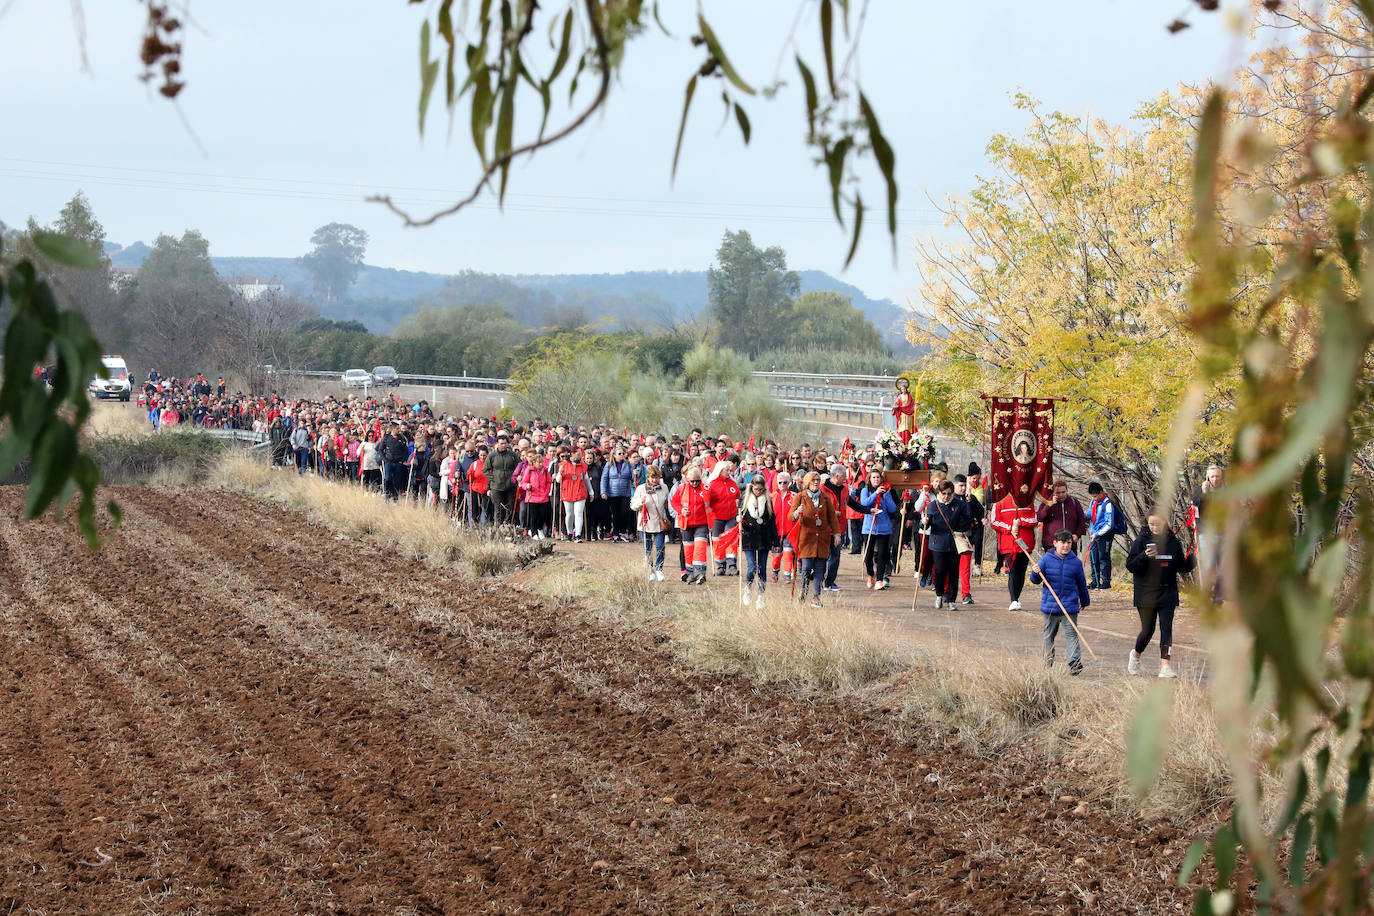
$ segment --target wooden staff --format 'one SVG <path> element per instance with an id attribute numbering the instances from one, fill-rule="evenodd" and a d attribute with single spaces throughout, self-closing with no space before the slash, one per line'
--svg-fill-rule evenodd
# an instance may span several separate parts
<path id="1" fill-rule="evenodd" d="M 874 511 L 868 513 L 870 520 L 870 531 L 865 541 L 864 547 L 861 555 L 866 568 L 869 562 L 869 550 L 876 525 L 876 516 L 882 511 L 881 506 L 882 496 L 885 495 L 880 484 L 879 490 L 875 492 L 875 500 Z"/>
<path id="2" fill-rule="evenodd" d="M 912 607 L 913 613 L 916 609 L 920 590 L 920 575 L 926 539 L 927 535 L 924 528 L 921 533 L 920 544 L 916 561 L 917 567 L 915 576 L 917 581 L 917 585 L 914 589 Z"/>
<path id="3" fill-rule="evenodd" d="M 737 548 L 737 568 L 738 566 L 738 559 L 743 552 L 742 547 L 742 523 L 746 510 L 745 505 L 749 495 L 748 490 L 748 484 L 746 484 L 746 491 L 741 499 L 735 524 L 741 546 Z M 740 592 L 741 604 L 745 603 L 747 588 L 745 572 L 741 572 L 738 576 L 740 584 Z M 748 562 L 746 557 L 745 567 L 747 572 Z M 772 500 L 765 492 L 765 499 Z"/>
<path id="4" fill-rule="evenodd" d="M 899 527 L 899 549 L 893 565 L 892 574 L 894 577 L 900 573 L 900 561 L 904 547 L 905 535 L 905 521 L 907 510 L 910 504 L 910 500 L 904 500 Z"/>
<path id="5" fill-rule="evenodd" d="M 1042 582 L 1046 588 L 1050 590 L 1051 594 L 1059 608 L 1094 661 L 1096 661 L 1097 657 L 1073 620 L 1073 616 L 1068 613 L 1059 597 L 1048 581 L 1047 577 L 1042 574 Z M 1026 555 L 1028 560 L 1028 564 L 1027 576 L 1035 565 L 1032 557 L 1020 543 L 1019 538 L 1013 538 L 1014 542 L 1020 551 Z"/>

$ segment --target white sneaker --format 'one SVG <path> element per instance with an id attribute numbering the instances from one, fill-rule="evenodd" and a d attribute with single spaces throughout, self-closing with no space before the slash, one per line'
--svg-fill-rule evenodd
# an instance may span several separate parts
<path id="1" fill-rule="evenodd" d="M 1138 675 L 1141 669 L 1140 664 L 1140 655 L 1132 648 L 1128 660 L 1127 669 L 1129 674 L 1134 675 Z"/>
<path id="2" fill-rule="evenodd" d="M 940 596 L 936 596 L 934 608 L 938 610 L 943 608 L 944 604 L 944 599 Z"/>
<path id="3" fill-rule="evenodd" d="M 749 594 L 745 592 L 741 594 L 741 602 L 743 606 L 747 607 L 751 606 L 751 600 Z"/>
<path id="4" fill-rule="evenodd" d="M 665 580 L 664 574 L 662 570 L 656 570 L 654 574 L 655 578 L 660 582 Z"/>
<path id="5" fill-rule="evenodd" d="M 759 609 L 763 609 L 765 605 L 764 604 L 764 597 L 761 593 L 756 599 L 755 607 Z"/>
<path id="6" fill-rule="evenodd" d="M 1012 600 L 1009 605 L 1009 611 L 1020 611 L 1022 608 L 1021 603 L 1017 600 Z"/>
<path id="7" fill-rule="evenodd" d="M 1160 670 L 1158 676 L 1160 678 L 1177 678 L 1178 674 L 1173 668 L 1168 659 L 1162 661 Z"/>

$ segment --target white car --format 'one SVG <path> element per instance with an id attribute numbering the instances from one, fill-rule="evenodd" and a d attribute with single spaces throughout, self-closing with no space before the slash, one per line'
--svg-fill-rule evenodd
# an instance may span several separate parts
<path id="1" fill-rule="evenodd" d="M 343 373 L 341 380 L 344 388 L 365 388 L 373 384 L 373 379 L 371 373 L 361 369 L 349 369 Z"/>
<path id="2" fill-rule="evenodd" d="M 95 377 L 90 383 L 88 389 L 90 395 L 98 399 L 116 399 L 126 402 L 130 401 L 132 391 L 127 364 L 121 356 L 104 355 L 101 360 L 108 373 L 108 378 Z"/>

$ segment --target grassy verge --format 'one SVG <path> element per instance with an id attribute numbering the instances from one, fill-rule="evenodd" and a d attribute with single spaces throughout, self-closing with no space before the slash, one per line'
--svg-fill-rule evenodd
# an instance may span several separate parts
<path id="1" fill-rule="evenodd" d="M 137 434 L 106 434 L 87 438 L 82 446 L 95 461 L 100 470 L 102 483 L 109 485 L 190 485 L 205 481 L 222 457 L 236 447 L 229 441 L 187 430 L 166 432 L 155 435 Z M 28 484 L 30 468 L 26 457 L 1 483 L 9 485 Z"/>
<path id="2" fill-rule="evenodd" d="M 388 506 L 378 494 L 315 476 L 302 476 L 290 470 L 272 470 L 261 456 L 238 452 L 224 455 L 214 468 L 210 479 L 214 485 L 243 492 L 297 509 L 330 528 L 349 536 L 373 538 L 405 556 L 435 566 L 461 565 L 477 576 L 498 576 L 530 562 L 537 552 L 532 545 L 519 546 L 503 532 L 458 530 L 444 514 L 405 502 Z"/>

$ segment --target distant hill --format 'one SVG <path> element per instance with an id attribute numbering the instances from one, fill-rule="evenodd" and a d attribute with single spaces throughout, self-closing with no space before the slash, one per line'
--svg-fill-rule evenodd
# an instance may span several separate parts
<path id="1" fill-rule="evenodd" d="M 673 271 L 661 270 L 606 274 L 556 274 L 481 275 L 531 291 L 528 303 L 507 302 L 520 319 L 533 322 L 522 305 L 538 302 L 545 311 L 580 312 L 590 321 L 611 327 L 693 320 L 707 308 L 708 288 L 707 271 Z M 361 320 L 374 333 L 389 333 L 401 319 L 429 302 L 439 301 L 452 276 L 461 289 L 464 277 L 365 265 L 350 293 L 350 301 L 321 306 L 324 317 Z M 872 299 L 857 287 L 819 270 L 799 270 L 802 291 L 836 291 L 849 296 L 856 307 L 872 320 L 899 356 L 913 352 L 903 333 L 907 310 L 888 299 Z M 309 299 L 313 290 L 311 276 L 292 258 L 260 257 L 213 257 L 214 266 L 226 279 L 253 276 L 280 281 L 289 293 Z M 115 266 L 133 268 L 139 266 L 150 250 L 146 243 L 136 242 L 126 247 L 107 242 L 107 249 Z"/>

